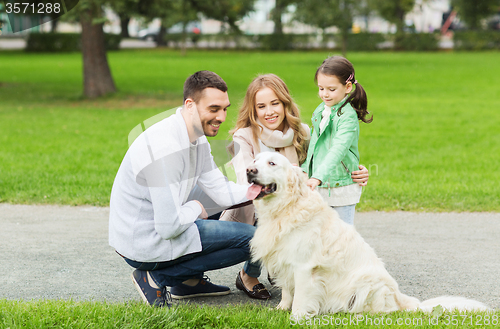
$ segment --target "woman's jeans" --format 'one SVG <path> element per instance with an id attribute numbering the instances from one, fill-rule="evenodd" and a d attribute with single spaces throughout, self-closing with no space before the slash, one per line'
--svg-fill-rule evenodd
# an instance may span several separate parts
<path id="1" fill-rule="evenodd" d="M 199 231 L 202 247 L 202 251 L 195 253 L 185 255 L 171 261 L 159 262 L 138 262 L 125 258 L 126 262 L 133 267 L 142 270 L 149 271 L 152 278 L 159 287 L 178 285 L 184 281 L 195 278 L 201 279 L 206 271 L 214 270 L 229 267 L 244 261 L 247 261 L 244 266 L 244 270 L 250 277 L 258 277 L 260 274 L 260 263 L 253 263 L 249 261 L 250 257 L 250 248 L 249 243 L 255 232 L 255 227 L 244 223 L 213 220 L 198 220 L 194 222 L 197 226 Z"/>
<path id="2" fill-rule="evenodd" d="M 354 220 L 355 208 L 356 204 L 352 204 L 354 205 L 340 206 L 332 206 L 332 208 L 336 210 L 341 220 L 342 220 L 348 224 L 353 225 L 354 225 Z"/>

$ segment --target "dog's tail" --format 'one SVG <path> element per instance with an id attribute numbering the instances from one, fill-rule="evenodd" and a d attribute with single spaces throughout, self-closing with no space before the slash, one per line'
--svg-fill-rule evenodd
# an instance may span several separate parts
<path id="1" fill-rule="evenodd" d="M 398 291 L 396 294 L 396 300 L 400 310 L 411 310 L 416 309 L 420 305 L 420 301 L 416 298 L 408 296 Z"/>
<path id="2" fill-rule="evenodd" d="M 425 312 L 432 312 L 435 306 L 440 306 L 444 309 L 450 311 L 454 310 L 465 311 L 487 311 L 491 310 L 488 306 L 478 301 L 462 297 L 450 296 L 443 296 L 431 299 L 422 302 L 417 308 Z"/>

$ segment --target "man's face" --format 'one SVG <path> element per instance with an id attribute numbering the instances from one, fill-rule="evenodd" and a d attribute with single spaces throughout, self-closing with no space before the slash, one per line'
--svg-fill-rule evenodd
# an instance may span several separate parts
<path id="1" fill-rule="evenodd" d="M 197 109 L 201 125 L 201 129 L 203 130 L 203 134 L 209 137 L 213 137 L 217 135 L 221 123 L 225 121 L 227 113 L 227 109 L 230 105 L 229 99 L 227 93 L 215 88 L 205 88 L 202 93 L 200 99 L 196 104 Z"/>

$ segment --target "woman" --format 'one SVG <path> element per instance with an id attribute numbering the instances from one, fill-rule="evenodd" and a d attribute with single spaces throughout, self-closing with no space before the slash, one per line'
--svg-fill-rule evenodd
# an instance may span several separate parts
<path id="1" fill-rule="evenodd" d="M 233 143 L 228 147 L 233 157 L 232 161 L 237 177 L 237 182 L 241 184 L 247 184 L 246 169 L 253 161 L 256 155 L 261 152 L 278 152 L 286 156 L 291 163 L 300 165 L 306 160 L 308 142 L 310 138 L 310 130 L 308 126 L 301 122 L 299 109 L 294 102 L 284 81 L 274 74 L 267 74 L 256 77 L 249 85 L 234 129 L 230 132 L 233 136 Z M 270 294 L 252 273 L 247 273 L 247 269 L 243 268 L 236 279 L 236 286 L 252 298 L 265 299 L 270 298 Z M 257 222 L 253 205 L 225 211 L 219 220 L 237 221 L 253 225 Z M 361 171 L 353 171 L 353 179 L 361 184 L 366 185 L 368 178 L 368 171 L 363 166 Z"/>

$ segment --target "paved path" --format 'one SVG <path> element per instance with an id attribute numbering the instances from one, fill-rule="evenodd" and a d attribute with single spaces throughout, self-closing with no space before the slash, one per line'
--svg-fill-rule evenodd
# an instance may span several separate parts
<path id="1" fill-rule="evenodd" d="M 107 241 L 109 208 L 57 206 L 35 206 L 0 204 L 0 262 L 2 270 L 0 274 L 0 298 L 29 300 L 34 299 L 66 299 L 117 302 L 140 299 L 130 280 L 131 269 L 109 246 Z M 394 276 L 403 292 L 421 299 L 425 299 L 442 295 L 458 295 L 476 299 L 498 309 L 500 305 L 499 275 L 500 271 L 500 213 L 447 213 L 368 212 L 355 214 L 356 228 L 385 262 L 389 272 Z M 259 302 L 250 299 L 235 287 L 234 280 L 241 265 L 208 273 L 213 282 L 230 286 L 232 294 L 222 297 L 191 299 L 195 303 L 219 304 Z M 266 303 L 275 306 L 279 301 L 279 290 L 274 288 L 271 292 L 274 297 Z M 269 286 L 263 274 L 262 281 Z"/>

